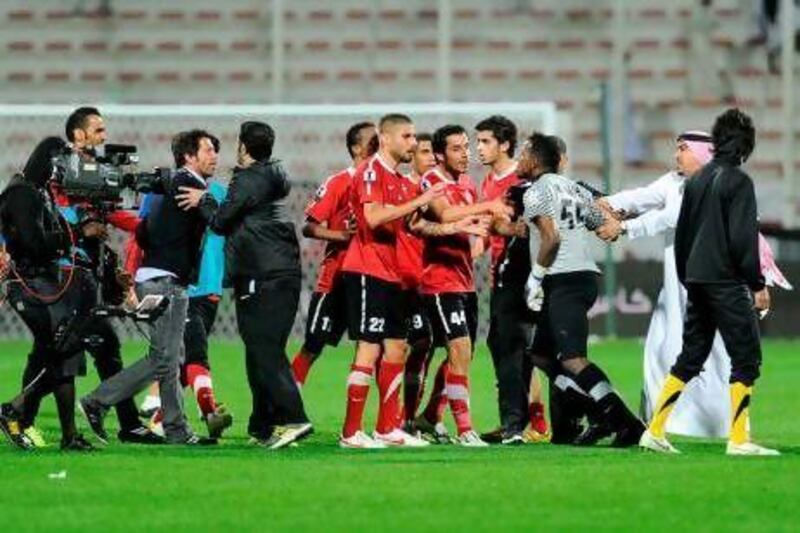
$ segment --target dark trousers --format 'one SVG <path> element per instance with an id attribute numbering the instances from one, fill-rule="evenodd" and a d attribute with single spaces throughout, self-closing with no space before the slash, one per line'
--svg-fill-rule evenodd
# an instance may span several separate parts
<path id="1" fill-rule="evenodd" d="M 89 343 L 87 349 L 93 358 L 95 368 L 102 382 L 116 374 L 123 368 L 119 339 L 110 321 L 106 319 L 98 319 L 92 323 L 87 332 Z M 141 426 L 133 398 L 128 398 L 115 406 L 121 430 L 129 430 Z M 27 386 L 39 373 L 44 367 L 45 361 L 35 343 L 33 352 L 29 356 L 23 376 L 23 388 Z M 26 425 L 32 425 L 38 413 L 42 398 L 47 395 L 52 387 L 45 387 L 36 394 L 32 394 L 26 402 L 24 421 Z M 71 362 L 67 364 L 76 364 Z"/>
<path id="2" fill-rule="evenodd" d="M 237 322 L 240 334 L 245 345 L 246 366 L 248 381 L 251 389 L 253 406 L 247 431 L 253 436 L 266 437 L 271 434 L 274 426 L 293 423 L 303 423 L 308 421 L 300 394 L 292 375 L 285 349 L 294 322 L 299 300 L 301 281 L 300 277 L 285 277 L 266 281 L 255 281 L 243 280 L 236 284 L 235 290 Z"/>
<path id="3" fill-rule="evenodd" d="M 731 361 L 731 382 L 738 381 L 750 386 L 760 376 L 761 352 L 759 326 L 756 313 L 753 308 L 753 299 L 750 290 L 744 284 L 688 284 L 687 289 L 688 304 L 683 336 L 683 348 L 670 372 L 686 383 L 700 373 L 711 349 L 716 331 L 718 328 Z"/>
<path id="4" fill-rule="evenodd" d="M 497 380 L 500 421 L 504 431 L 515 432 L 523 431 L 528 421 L 528 392 L 533 366 L 526 354 L 526 350 L 531 341 L 534 321 L 534 315 L 527 307 L 524 300 L 524 291 L 522 287 L 507 287 L 492 290 L 490 306 L 490 325 L 487 341 L 491 354 Z"/>
<path id="5" fill-rule="evenodd" d="M 189 298 L 189 303 L 186 326 L 184 333 L 185 359 L 183 367 L 190 364 L 196 364 L 210 369 L 208 354 L 208 338 L 211 333 L 216 317 L 218 309 L 219 299 L 207 296 L 198 296 Z"/>

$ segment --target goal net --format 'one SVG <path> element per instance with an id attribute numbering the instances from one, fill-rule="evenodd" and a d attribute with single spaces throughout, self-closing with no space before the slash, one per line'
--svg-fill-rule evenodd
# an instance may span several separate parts
<path id="1" fill-rule="evenodd" d="M 170 143 L 172 136 L 179 131 L 195 128 L 207 129 L 221 140 L 218 174 L 221 180 L 226 181 L 235 162 L 237 137 L 240 123 L 246 120 L 261 120 L 269 123 L 276 132 L 276 144 L 272 154 L 283 162 L 293 183 L 289 206 L 298 230 L 303 220 L 303 209 L 317 186 L 325 177 L 350 165 L 345 143 L 345 132 L 351 124 L 364 120 L 376 121 L 384 114 L 398 112 L 412 116 L 418 132 L 430 132 L 446 123 L 456 123 L 473 133 L 475 123 L 493 114 L 505 115 L 517 123 L 521 138 L 536 130 L 561 135 L 569 144 L 571 135 L 569 115 L 557 111 L 553 102 L 528 103 L 472 103 L 422 104 L 416 103 L 344 105 L 278 105 L 274 106 L 210 105 L 205 106 L 97 105 L 105 119 L 109 143 L 132 144 L 138 147 L 141 171 L 156 166 L 172 166 Z M 4 186 L 9 177 L 21 168 L 37 142 L 47 135 L 63 136 L 65 119 L 76 106 L 21 105 L 17 106 L 0 106 L 0 118 L 4 126 L 4 148 L 0 153 L 0 186 Z M 293 333 L 296 338 L 302 337 L 309 297 L 314 286 L 324 244 L 301 238 L 303 277 L 303 291 Z M 227 295 L 220 308 L 214 332 L 218 336 L 232 338 L 237 336 L 233 307 Z M 6 305 L 0 312 L 0 338 L 21 338 L 27 336 L 27 330 Z M 485 333 L 489 294 L 481 290 L 486 281 L 487 265 L 482 261 L 477 264 L 476 281 L 481 299 L 481 334 Z M 486 173 L 473 148 L 470 174 L 478 184 Z M 114 248 L 120 250 L 121 235 L 115 235 Z M 134 333 L 123 326 L 126 337 Z"/>

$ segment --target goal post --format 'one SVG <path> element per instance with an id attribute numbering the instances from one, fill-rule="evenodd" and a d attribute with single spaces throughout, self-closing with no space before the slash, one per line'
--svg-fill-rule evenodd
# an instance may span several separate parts
<path id="1" fill-rule="evenodd" d="M 237 138 L 240 124 L 246 120 L 261 120 L 270 124 L 276 132 L 276 144 L 272 154 L 283 162 L 293 184 L 288 206 L 298 229 L 303 219 L 303 209 L 319 183 L 327 176 L 350 164 L 345 144 L 345 133 L 351 124 L 364 120 L 378 121 L 381 116 L 390 113 L 404 113 L 415 121 L 417 132 L 431 132 L 444 124 L 453 123 L 462 125 L 472 137 L 476 123 L 492 114 L 505 115 L 517 124 L 521 141 L 533 131 L 561 135 L 569 145 L 571 138 L 570 114 L 559 112 L 553 102 L 509 103 L 466 103 L 420 103 L 308 105 L 141 105 L 95 104 L 106 120 L 108 143 L 132 144 L 138 147 L 141 171 L 157 166 L 173 166 L 169 143 L 176 132 L 194 128 L 205 129 L 219 138 L 221 143 L 218 173 L 222 180 L 226 180 L 235 164 Z M 0 105 L 0 119 L 4 126 L 4 148 L 0 153 L 0 187 L 4 186 L 9 177 L 24 166 L 25 161 L 38 141 L 49 135 L 64 136 L 65 119 L 79 105 Z M 301 238 L 303 290 L 298 314 L 293 331 L 294 338 L 302 337 L 310 294 L 314 287 L 324 244 Z M 215 329 L 216 336 L 235 339 L 237 332 L 232 306 L 226 297 L 221 306 Z M 0 338 L 18 338 L 27 336 L 27 330 L 12 312 L 3 312 L 0 322 Z M 486 173 L 472 149 L 470 174 L 478 184 Z M 488 292 L 481 291 L 481 336 L 486 333 L 488 314 Z M 485 260 L 476 264 L 476 282 L 480 292 L 488 278 Z M 113 248 L 120 249 L 116 240 Z"/>

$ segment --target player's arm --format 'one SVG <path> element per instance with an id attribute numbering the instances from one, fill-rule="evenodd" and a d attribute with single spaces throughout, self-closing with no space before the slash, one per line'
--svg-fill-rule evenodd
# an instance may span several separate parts
<path id="1" fill-rule="evenodd" d="M 368 202 L 363 204 L 364 216 L 368 226 L 372 229 L 401 218 L 408 216 L 420 208 L 431 204 L 433 200 L 441 196 L 444 192 L 444 184 L 439 184 L 435 185 L 413 199 L 400 205 L 391 205 L 374 202 Z"/>
<path id="2" fill-rule="evenodd" d="M 456 221 L 466 217 L 482 215 L 491 215 L 499 217 L 508 217 L 513 214 L 513 210 L 500 200 L 486 201 L 464 206 L 452 206 L 446 198 L 441 197 L 430 203 L 430 207 L 436 219 L 444 223 Z"/>
<path id="3" fill-rule="evenodd" d="M 493 218 L 491 229 L 492 233 L 502 236 L 509 237 L 515 237 L 524 238 L 528 236 L 528 227 L 524 220 L 511 221 L 504 218 Z"/>
<path id="4" fill-rule="evenodd" d="M 734 266 L 753 292 L 760 292 L 765 287 L 765 280 L 760 267 L 758 239 L 758 220 L 756 200 L 753 183 L 747 176 L 742 176 L 732 184 L 731 201 L 728 211 L 728 225 L 729 230 L 731 255 L 734 260 Z"/>
<path id="5" fill-rule="evenodd" d="M 307 218 L 305 223 L 302 228 L 303 237 L 331 242 L 345 243 L 349 241 L 352 235 L 352 231 L 346 230 L 334 230 L 329 228 L 324 224 L 318 222 L 311 218 Z"/>
<path id="6" fill-rule="evenodd" d="M 485 218 L 479 217 L 466 217 L 455 222 L 441 223 L 434 222 L 427 220 L 418 211 L 410 216 L 408 223 L 409 229 L 416 234 L 425 237 L 438 237 L 463 233 L 484 237 L 488 234 L 489 221 Z"/>
<path id="7" fill-rule="evenodd" d="M 560 246 L 560 236 L 553 217 L 539 215 L 535 217 L 533 222 L 539 233 L 539 246 L 534 267 L 541 267 L 542 276 L 555 260 Z"/>

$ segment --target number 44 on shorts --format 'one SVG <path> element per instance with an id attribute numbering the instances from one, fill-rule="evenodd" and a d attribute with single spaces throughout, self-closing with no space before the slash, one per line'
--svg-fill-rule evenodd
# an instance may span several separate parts
<path id="1" fill-rule="evenodd" d="M 461 310 L 459 311 L 455 311 L 451 312 L 450 318 L 449 322 L 453 325 L 465 325 L 467 321 L 466 320 L 465 310 Z"/>

